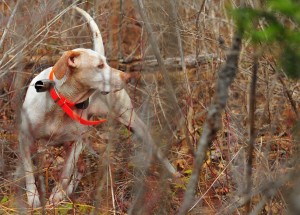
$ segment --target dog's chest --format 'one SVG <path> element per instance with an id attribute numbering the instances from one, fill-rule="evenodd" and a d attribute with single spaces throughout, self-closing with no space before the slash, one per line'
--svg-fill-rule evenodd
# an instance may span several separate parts
<path id="1" fill-rule="evenodd" d="M 50 142 L 54 144 L 68 141 L 72 141 L 77 139 L 84 133 L 88 130 L 88 127 L 80 124 L 74 121 L 62 111 L 58 109 L 54 109 L 56 110 L 51 111 L 46 114 L 42 125 L 37 126 L 38 132 L 38 138 L 46 139 Z"/>

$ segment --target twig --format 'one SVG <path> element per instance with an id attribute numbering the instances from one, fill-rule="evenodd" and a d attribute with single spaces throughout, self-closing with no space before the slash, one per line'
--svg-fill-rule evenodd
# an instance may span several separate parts
<path id="1" fill-rule="evenodd" d="M 157 61 L 154 56 L 149 56 L 144 59 L 140 58 L 133 58 L 122 60 L 123 59 L 118 60 L 114 58 L 108 58 L 107 61 L 109 62 L 114 61 L 118 61 L 119 66 L 120 70 L 129 72 L 134 71 L 141 71 L 142 68 L 147 70 L 148 73 L 157 71 L 159 69 Z M 186 55 L 184 58 L 185 64 L 187 68 L 194 68 L 200 65 L 208 63 L 212 61 L 221 61 L 221 59 L 217 57 L 217 54 L 208 54 L 204 55 L 199 55 L 196 60 L 195 55 Z M 45 64 L 54 65 L 60 57 L 60 55 L 47 56 L 34 55 L 30 56 L 24 56 L 21 62 L 25 66 L 23 67 L 30 68 L 37 62 L 37 58 L 40 62 L 40 64 Z M 164 59 L 164 62 L 166 69 L 173 71 L 181 68 L 181 61 L 180 57 L 170 57 Z M 16 56 L 10 56 L 7 52 L 4 54 L 8 54 L 9 61 Z M 11 70 L 17 68 L 16 64 L 15 67 L 10 67 Z M 0 66 L 2 61 L 1 59 Z"/>
<path id="2" fill-rule="evenodd" d="M 184 53 L 182 45 L 182 42 L 179 29 L 178 19 L 176 9 L 175 0 L 170 0 L 171 8 L 171 13 L 174 20 L 175 27 L 177 40 L 178 44 L 179 52 L 181 60 L 181 63 L 182 69 L 185 75 L 186 87 L 188 91 L 189 94 L 191 94 L 191 91 L 187 75 L 186 70 L 186 66 L 184 58 Z"/>
<path id="3" fill-rule="evenodd" d="M 282 85 L 283 87 L 283 89 L 287 96 L 293 110 L 298 120 L 300 117 L 300 115 L 298 111 L 297 106 L 290 93 L 283 80 L 280 76 L 279 71 L 276 71 L 278 70 L 274 68 L 273 64 L 270 63 L 271 68 L 275 74 L 277 74 L 278 79 Z M 274 63 L 276 67 L 276 63 L 274 61 Z"/>
<path id="4" fill-rule="evenodd" d="M 162 112 L 162 114 L 167 123 L 167 126 L 170 130 L 174 138 L 175 137 L 176 139 L 176 133 L 172 131 L 171 125 L 167 117 L 166 111 L 164 110 L 163 106 L 159 93 L 157 80 L 155 79 L 154 78 L 156 88 L 155 86 L 155 88 L 157 96 L 156 98 L 158 102 L 160 108 Z"/>
<path id="5" fill-rule="evenodd" d="M 222 175 L 227 169 L 229 166 L 233 161 L 239 154 L 242 148 L 240 148 L 235 154 L 232 158 L 224 168 L 215 179 L 211 184 L 210 186 L 201 196 L 193 205 L 189 210 L 188 212 L 192 211 L 195 206 L 204 199 L 205 196 L 210 190 L 214 185 L 216 182 Z"/>
<path id="6" fill-rule="evenodd" d="M 183 119 L 183 115 L 179 106 L 178 103 L 169 75 L 167 72 L 163 59 L 160 53 L 158 44 L 154 36 L 153 31 L 147 16 L 146 15 L 144 10 L 143 1 L 141 0 L 136 0 L 135 2 L 140 15 L 144 23 L 145 28 L 148 34 L 151 47 L 158 63 L 162 76 L 164 80 L 169 97 L 169 106 L 172 107 L 172 112 L 179 113 L 180 115 L 180 119 Z M 127 214 L 137 214 L 136 211 L 141 211 L 143 207 L 142 203 L 140 200 L 144 198 L 145 192 L 145 185 L 141 186 L 140 187 L 138 193 L 136 197 L 133 201 L 132 205 L 129 210 Z M 155 144 L 152 144 L 152 149 L 157 152 L 156 155 L 159 160 L 163 160 L 162 155 L 161 153 L 158 153 L 159 148 L 156 147 Z M 149 170 L 150 162 L 145 165 L 145 170 Z M 167 123 L 169 123 L 168 117 L 167 119 L 166 117 Z M 170 168 L 174 169 L 174 168 L 170 166 Z M 165 165 L 170 165 L 166 163 Z"/>
<path id="7" fill-rule="evenodd" d="M 152 49 L 157 61 L 162 74 L 162 76 L 166 85 L 167 91 L 169 95 L 169 106 L 172 107 L 172 111 L 179 113 L 180 117 L 178 118 L 183 119 L 183 115 L 179 106 L 178 103 L 169 75 L 167 71 L 162 57 L 160 53 L 158 44 L 154 37 L 152 28 L 143 8 L 143 4 L 142 0 L 136 0 L 136 4 L 142 19 L 144 22 L 145 28 L 148 34 L 150 42 Z M 168 124 L 170 124 L 168 118 L 164 118 L 166 119 Z M 173 132 L 172 129 L 171 132 Z"/>
<path id="8" fill-rule="evenodd" d="M 219 77 L 217 81 L 217 93 L 214 102 L 209 109 L 207 118 L 203 128 L 203 132 L 199 141 L 196 153 L 191 177 L 187 186 L 183 202 L 179 210 L 179 215 L 185 215 L 188 211 L 193 200 L 201 168 L 205 160 L 207 150 L 211 144 L 217 133 L 220 127 L 221 114 L 226 105 L 228 94 L 229 87 L 234 79 L 237 71 L 238 65 L 238 61 L 241 48 L 241 33 L 239 32 L 235 34 L 233 39 L 233 43 L 230 51 L 227 56 L 226 64 L 221 69 L 219 73 Z"/>
<path id="9" fill-rule="evenodd" d="M 105 178 L 109 177 L 108 176 L 108 174 L 105 170 L 101 164 L 100 166 L 101 160 L 102 158 L 104 162 L 110 152 L 108 152 L 109 150 L 107 148 L 102 157 L 99 156 L 98 164 L 99 162 L 98 171 L 98 175 L 96 176 L 100 177 L 100 174 L 102 172 L 103 172 L 103 176 L 102 179 L 99 178 L 98 182 L 96 186 L 95 193 L 95 199 L 97 199 L 94 206 L 95 206 L 95 208 L 93 212 L 93 215 L 97 215 L 100 214 L 101 208 L 102 199 L 101 198 L 101 191 L 103 190 L 106 180 L 105 182 Z M 108 146 L 109 148 L 109 145 Z"/>
<path id="10" fill-rule="evenodd" d="M 196 20 L 196 27 L 195 25 L 197 33 L 196 44 L 196 60 L 198 57 L 200 52 L 199 49 L 200 33 L 200 27 L 199 23 L 200 15 L 203 9 L 206 2 L 206 0 L 203 0 L 202 3 L 202 4 L 198 12 Z"/>
<path id="11" fill-rule="evenodd" d="M 296 103 L 295 102 L 292 97 L 292 96 L 287 88 L 287 87 L 284 82 L 282 78 L 282 76 L 281 78 L 279 74 L 278 77 L 278 78 L 283 87 L 283 89 L 287 96 L 293 110 L 298 120 L 300 117 L 299 112 L 298 112 Z"/>
<path id="12" fill-rule="evenodd" d="M 249 195 L 251 193 L 252 181 L 252 169 L 254 152 L 255 136 L 255 113 L 256 97 L 255 99 L 256 93 L 257 72 L 258 68 L 258 57 L 255 53 L 252 72 L 251 83 L 249 95 L 249 132 L 248 159 L 246 164 L 246 168 L 245 183 L 246 181 L 245 195 Z M 246 205 L 246 210 L 248 214 L 250 211 L 251 205 L 251 201 L 249 201 Z"/>
<path id="13" fill-rule="evenodd" d="M 15 15 L 19 5 L 22 0 L 18 0 L 15 6 L 9 19 L 5 29 L 0 40 L 0 50 L 1 50 L 4 40 L 8 31 L 8 29 L 9 29 Z"/>
<path id="14" fill-rule="evenodd" d="M 8 56 L 14 52 L 17 53 L 3 65 L 2 64 L 3 61 L 4 63 L 4 59 L 1 60 L 0 67 L 0 78 L 7 74 L 14 66 L 15 65 L 10 66 L 9 69 L 5 69 L 10 63 L 18 57 L 20 53 L 22 53 L 24 57 L 28 51 L 25 50 L 30 46 L 28 45 L 30 45 L 34 43 L 34 47 L 36 47 L 42 42 L 45 37 L 45 36 L 38 42 L 34 41 L 46 31 L 46 35 L 49 31 L 49 27 L 54 24 L 57 20 L 76 4 L 79 0 L 76 0 L 68 7 L 55 16 L 55 17 L 48 22 L 46 26 L 42 26 L 41 28 L 37 30 L 35 34 L 31 36 L 25 41 L 23 41 L 19 43 L 14 47 L 13 47 L 7 51 L 4 55 L 4 56 Z"/>
<path id="15" fill-rule="evenodd" d="M 158 63 L 160 69 L 168 91 L 170 95 L 170 97 L 172 104 L 176 105 L 176 108 L 179 110 L 177 99 L 170 79 L 168 74 L 162 57 L 160 53 L 158 44 L 153 34 L 153 31 L 147 16 L 146 15 L 144 11 L 143 1 L 141 0 L 136 0 L 136 4 L 140 14 L 145 26 L 146 31 L 147 31 L 152 49 Z"/>
<path id="16" fill-rule="evenodd" d="M 122 46 L 122 27 L 124 14 L 123 11 L 123 0 L 119 0 L 120 8 L 119 6 L 120 11 L 119 16 L 119 25 L 118 30 L 119 28 L 118 35 L 118 59 L 123 59 L 122 49 L 121 44 Z"/>
<path id="17" fill-rule="evenodd" d="M 244 195 L 238 199 L 229 206 L 228 206 L 222 210 L 220 210 L 218 214 L 234 214 L 234 211 L 238 208 L 242 206 L 247 204 L 254 196 L 261 195 L 265 198 L 265 202 L 266 201 L 274 196 L 280 188 L 286 184 L 290 180 L 293 175 L 293 171 L 290 172 L 263 185 L 257 188 L 252 192 L 248 195 Z M 253 209 L 256 210 L 256 207 Z"/>
<path id="18" fill-rule="evenodd" d="M 170 0 L 171 8 L 171 14 L 174 20 L 175 27 L 177 40 L 178 44 L 179 52 L 181 60 L 181 66 L 184 74 L 184 78 L 186 87 L 189 97 L 192 97 L 190 85 L 187 73 L 185 60 L 184 53 L 182 45 L 182 41 L 179 29 L 180 27 L 178 23 L 178 18 L 176 9 L 175 0 Z M 187 113 L 186 118 L 187 128 L 185 129 L 186 137 L 187 142 L 190 149 L 190 151 L 194 151 L 192 144 L 191 138 L 189 134 L 194 132 L 193 131 L 193 124 L 192 126 L 193 116 L 194 112 L 192 102 L 187 102 Z"/>
<path id="19" fill-rule="evenodd" d="M 112 176 L 111 165 L 109 162 L 108 167 L 109 174 L 111 189 L 112 200 L 113 208 L 113 213 L 114 215 L 116 214 L 116 210 L 115 201 L 114 194 L 113 183 Z"/>

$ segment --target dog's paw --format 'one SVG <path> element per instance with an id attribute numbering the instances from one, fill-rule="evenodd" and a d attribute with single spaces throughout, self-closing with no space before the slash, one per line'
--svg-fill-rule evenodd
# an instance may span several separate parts
<path id="1" fill-rule="evenodd" d="M 29 207 L 36 208 L 40 207 L 41 205 L 40 199 L 38 194 L 31 193 L 27 193 L 27 195 Z"/>
<path id="2" fill-rule="evenodd" d="M 57 186 L 55 187 L 54 187 L 51 194 L 49 198 L 49 204 L 51 204 L 55 205 L 59 203 L 60 202 L 65 199 L 66 195 L 64 191 L 58 186 Z"/>

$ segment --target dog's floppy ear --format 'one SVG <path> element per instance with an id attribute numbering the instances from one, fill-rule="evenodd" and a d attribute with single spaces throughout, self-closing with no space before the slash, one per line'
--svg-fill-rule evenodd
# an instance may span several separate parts
<path id="1" fill-rule="evenodd" d="M 66 51 L 53 67 L 53 71 L 55 76 L 58 80 L 62 79 L 67 73 L 69 71 L 73 68 L 77 67 L 75 60 L 75 58 L 79 56 L 80 54 L 80 52 L 76 51 Z"/>

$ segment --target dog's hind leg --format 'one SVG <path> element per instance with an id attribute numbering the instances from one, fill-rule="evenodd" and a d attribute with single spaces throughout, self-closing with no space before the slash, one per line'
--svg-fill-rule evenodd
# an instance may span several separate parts
<path id="1" fill-rule="evenodd" d="M 78 183 L 82 176 L 81 172 L 77 170 L 77 162 L 81 153 L 84 148 L 84 146 L 82 140 L 80 140 L 73 144 L 72 144 L 70 152 L 69 152 L 62 171 L 61 177 L 59 183 L 53 189 L 49 199 L 50 203 L 57 203 L 64 199 L 65 197 L 70 195 L 76 187 Z"/>

